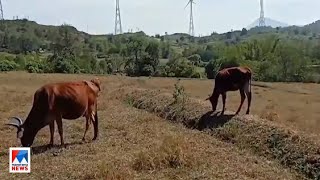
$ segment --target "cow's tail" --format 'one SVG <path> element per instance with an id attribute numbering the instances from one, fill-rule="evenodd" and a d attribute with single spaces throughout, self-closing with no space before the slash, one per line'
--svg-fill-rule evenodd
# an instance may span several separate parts
<path id="1" fill-rule="evenodd" d="M 252 78 L 253 74 L 252 76 L 252 71 L 250 71 L 250 75 L 249 79 L 250 83 L 250 94 L 252 91 Z"/>
<path id="2" fill-rule="evenodd" d="M 249 80 L 249 91 L 251 94 L 252 90 L 252 73 L 250 71 Z"/>
<path id="3" fill-rule="evenodd" d="M 93 140 L 96 140 L 98 136 L 98 117 L 97 108 L 97 104 L 96 102 L 95 107 L 94 122 L 93 121 L 94 131 L 94 136 Z"/>
<path id="4" fill-rule="evenodd" d="M 248 67 L 246 67 L 247 71 L 248 71 L 247 74 L 247 78 L 249 85 L 248 83 L 249 87 L 249 91 L 251 94 L 252 90 L 252 70 Z"/>

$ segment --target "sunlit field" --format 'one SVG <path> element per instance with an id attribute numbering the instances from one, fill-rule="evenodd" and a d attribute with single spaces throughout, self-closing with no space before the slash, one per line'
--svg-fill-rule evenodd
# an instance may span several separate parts
<path id="1" fill-rule="evenodd" d="M 270 160 L 246 150 L 219 140 L 201 131 L 189 129 L 180 124 L 170 122 L 146 111 L 134 108 L 123 100 L 124 96 L 119 89 L 136 89 L 140 88 L 172 93 L 178 79 L 170 78 L 131 78 L 123 76 L 99 76 L 102 82 L 102 91 L 98 104 L 99 128 L 100 132 L 99 140 L 92 142 L 93 129 L 91 126 L 85 143 L 81 141 L 85 126 L 85 118 L 72 121 L 63 120 L 63 125 L 66 148 L 59 148 L 60 138 L 56 127 L 55 138 L 55 147 L 50 149 L 45 148 L 50 139 L 49 126 L 43 128 L 38 134 L 33 145 L 33 151 L 31 163 L 31 174 L 10 174 L 8 165 L 9 147 L 20 146 L 15 129 L 4 125 L 10 116 L 18 116 L 25 119 L 31 107 L 34 93 L 39 87 L 46 83 L 90 79 L 96 76 L 92 75 L 29 74 L 22 72 L 0 73 L 0 117 L 1 121 L 0 132 L 1 137 L 0 142 L 0 179 L 10 179 L 14 178 L 27 179 L 169 179 L 302 179 L 301 175 L 291 169 L 282 166 L 279 162 Z M 251 114 L 302 133 L 318 136 L 320 132 L 320 85 L 315 84 L 285 83 L 268 83 L 254 82 L 252 87 L 253 95 Z M 208 105 L 208 111 L 210 111 L 209 101 L 203 101 L 211 94 L 213 86 L 213 80 L 201 80 L 181 79 L 180 84 L 184 86 L 188 96 Z M 227 111 L 235 112 L 241 102 L 239 92 L 229 92 L 227 98 Z M 244 115 L 247 105 L 246 100 L 240 113 Z M 222 102 L 219 98 L 220 103 L 218 109 L 221 109 Z"/>

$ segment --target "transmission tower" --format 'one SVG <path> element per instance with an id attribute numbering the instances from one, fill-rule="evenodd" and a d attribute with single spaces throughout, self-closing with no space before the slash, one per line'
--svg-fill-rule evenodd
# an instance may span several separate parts
<path id="1" fill-rule="evenodd" d="M 195 5 L 194 0 L 189 0 L 189 1 L 186 6 L 185 9 L 190 3 L 190 15 L 189 30 L 189 35 L 194 36 L 194 28 L 193 13 L 193 5 L 194 3 Z"/>
<path id="2" fill-rule="evenodd" d="M 120 5 L 119 0 L 116 0 L 116 9 L 115 24 L 115 34 L 122 34 L 122 26 L 121 22 L 120 9 Z"/>
<path id="3" fill-rule="evenodd" d="M 265 22 L 264 11 L 264 7 L 263 0 L 260 0 L 260 13 L 259 24 L 260 28 L 261 26 L 265 26 L 266 25 Z"/>
<path id="4" fill-rule="evenodd" d="M 4 20 L 3 9 L 1 0 L 0 1 L 0 9 L 1 13 L 0 11 L 1 15 L 0 14 L 1 18 L 0 16 L 1 19 L 0 20 L 3 21 Z"/>
<path id="5" fill-rule="evenodd" d="M 3 9 L 2 5 L 2 1 L 0 0 L 0 14 L 1 12 L 0 17 L 0 29 L 4 34 L 3 38 L 1 40 L 1 45 L 0 43 L 1 48 L 6 48 L 7 46 L 7 29 L 6 25 L 4 21 Z"/>

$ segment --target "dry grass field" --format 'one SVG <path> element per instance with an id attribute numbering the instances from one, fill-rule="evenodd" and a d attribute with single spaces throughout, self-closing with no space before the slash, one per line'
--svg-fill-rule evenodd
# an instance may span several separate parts
<path id="1" fill-rule="evenodd" d="M 0 167 L 0 179 L 143 179 L 273 179 L 303 179 L 301 175 L 291 169 L 285 167 L 276 161 L 271 160 L 217 139 L 208 134 L 195 130 L 189 129 L 180 124 L 172 123 L 146 111 L 137 109 L 124 102 L 120 88 L 136 89 L 134 88 L 157 89 L 163 92 L 172 93 L 177 79 L 153 78 L 133 78 L 118 76 L 101 77 L 103 91 L 99 99 L 98 109 L 100 136 L 99 141 L 91 142 L 93 131 L 91 127 L 87 137 L 87 142 L 81 142 L 85 124 L 84 118 L 73 121 L 63 121 L 65 142 L 69 145 L 65 148 L 59 148 L 60 139 L 56 127 L 55 140 L 56 147 L 49 149 L 45 147 L 49 142 L 49 127 L 45 127 L 38 134 L 33 145 L 33 151 L 30 174 L 8 174 L 8 157 L 9 147 L 19 146 L 16 136 L 16 130 L 2 125 L 7 122 L 8 117 L 16 115 L 25 118 L 30 110 L 35 90 L 45 83 L 64 81 L 90 79 L 94 77 L 93 75 L 68 75 L 50 74 L 42 75 L 19 72 L 1 73 L 0 76 Z M 274 122 L 308 134 L 312 134 L 316 136 L 320 135 L 320 85 L 311 84 L 255 83 L 259 85 L 253 87 L 252 113 Z M 213 84 L 212 80 L 180 80 L 189 96 L 203 100 L 211 93 Z M 238 92 L 230 92 L 227 98 L 227 110 L 235 111 L 241 101 Z M 246 101 L 241 113 L 245 113 Z"/>

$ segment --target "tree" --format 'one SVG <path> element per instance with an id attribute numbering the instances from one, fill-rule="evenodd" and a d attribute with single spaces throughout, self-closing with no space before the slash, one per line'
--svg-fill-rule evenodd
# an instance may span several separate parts
<path id="1" fill-rule="evenodd" d="M 166 43 L 162 42 L 161 42 L 160 46 L 161 52 L 161 57 L 165 59 L 169 58 L 170 46 L 170 45 L 167 41 Z"/>
<path id="2" fill-rule="evenodd" d="M 303 81 L 307 74 L 307 67 L 309 60 L 309 59 L 302 57 L 303 53 L 301 48 L 294 44 L 288 43 L 282 43 L 279 48 L 277 52 L 276 51 L 278 58 L 278 63 L 280 68 L 280 72 L 279 72 L 281 79 L 281 81 Z"/>
<path id="3" fill-rule="evenodd" d="M 148 45 L 145 50 L 148 55 L 148 57 L 150 61 L 148 64 L 153 68 L 153 72 L 156 71 L 157 67 L 159 64 L 159 43 L 155 41 L 150 41 Z"/>
<path id="4" fill-rule="evenodd" d="M 127 55 L 133 57 L 135 61 L 139 61 L 138 60 L 141 56 L 143 48 L 144 48 L 145 41 L 142 37 L 136 36 L 132 37 L 130 37 L 126 47 L 127 51 Z"/>
<path id="5" fill-rule="evenodd" d="M 240 34 L 240 36 L 248 35 L 247 34 L 248 32 L 246 28 L 243 28 Z"/>
<path id="6" fill-rule="evenodd" d="M 151 41 L 147 42 L 146 39 L 141 36 L 133 36 L 135 37 L 130 37 L 126 48 L 126 54 L 128 57 L 125 67 L 127 74 L 127 75 L 134 76 L 149 76 L 153 74 L 156 70 L 159 63 L 159 46 L 158 42 L 154 41 Z"/>
<path id="7" fill-rule="evenodd" d="M 319 39 L 317 45 L 313 47 L 312 51 L 312 55 L 311 56 L 319 61 L 320 64 L 320 41 Z"/>
<path id="8" fill-rule="evenodd" d="M 34 29 L 34 33 L 38 38 L 42 38 L 43 34 L 42 36 L 42 32 L 41 29 L 37 28 Z"/>
<path id="9" fill-rule="evenodd" d="M 63 25 L 59 27 L 59 36 L 56 40 L 56 42 L 54 45 L 54 52 L 53 56 L 49 57 L 48 61 L 51 65 L 54 72 L 59 73 L 76 73 L 80 72 L 80 68 L 76 60 L 75 49 L 74 50 L 75 44 L 75 39 L 73 35 L 70 33 L 71 29 L 72 28 L 67 25 Z"/>
<path id="10" fill-rule="evenodd" d="M 192 62 L 192 64 L 196 66 L 200 66 L 201 62 L 201 56 L 199 54 L 195 54 L 190 56 L 189 55 L 188 60 Z"/>
<path id="11" fill-rule="evenodd" d="M 205 70 L 205 72 L 207 76 L 208 79 L 214 79 L 220 68 L 221 64 L 218 60 L 212 60 L 206 65 Z"/>
<path id="12" fill-rule="evenodd" d="M 120 56 L 122 55 L 116 54 L 112 54 L 108 56 L 105 59 L 106 63 L 107 61 L 108 67 L 108 71 L 111 73 L 115 71 L 115 72 L 119 72 L 124 63 L 124 61 L 123 57 Z"/>
<path id="13" fill-rule="evenodd" d="M 99 69 L 98 72 L 102 74 L 111 74 L 113 71 L 112 63 L 108 61 L 104 60 L 100 60 L 98 64 L 99 68 L 97 69 Z"/>
<path id="14" fill-rule="evenodd" d="M 25 53 L 30 52 L 33 50 L 33 44 L 30 38 L 28 37 L 26 37 L 28 36 L 24 34 L 18 38 L 19 46 L 20 44 L 19 52 L 27 54 Z"/>
<path id="15" fill-rule="evenodd" d="M 226 37 L 226 39 L 232 39 L 232 32 L 227 32 Z"/>

